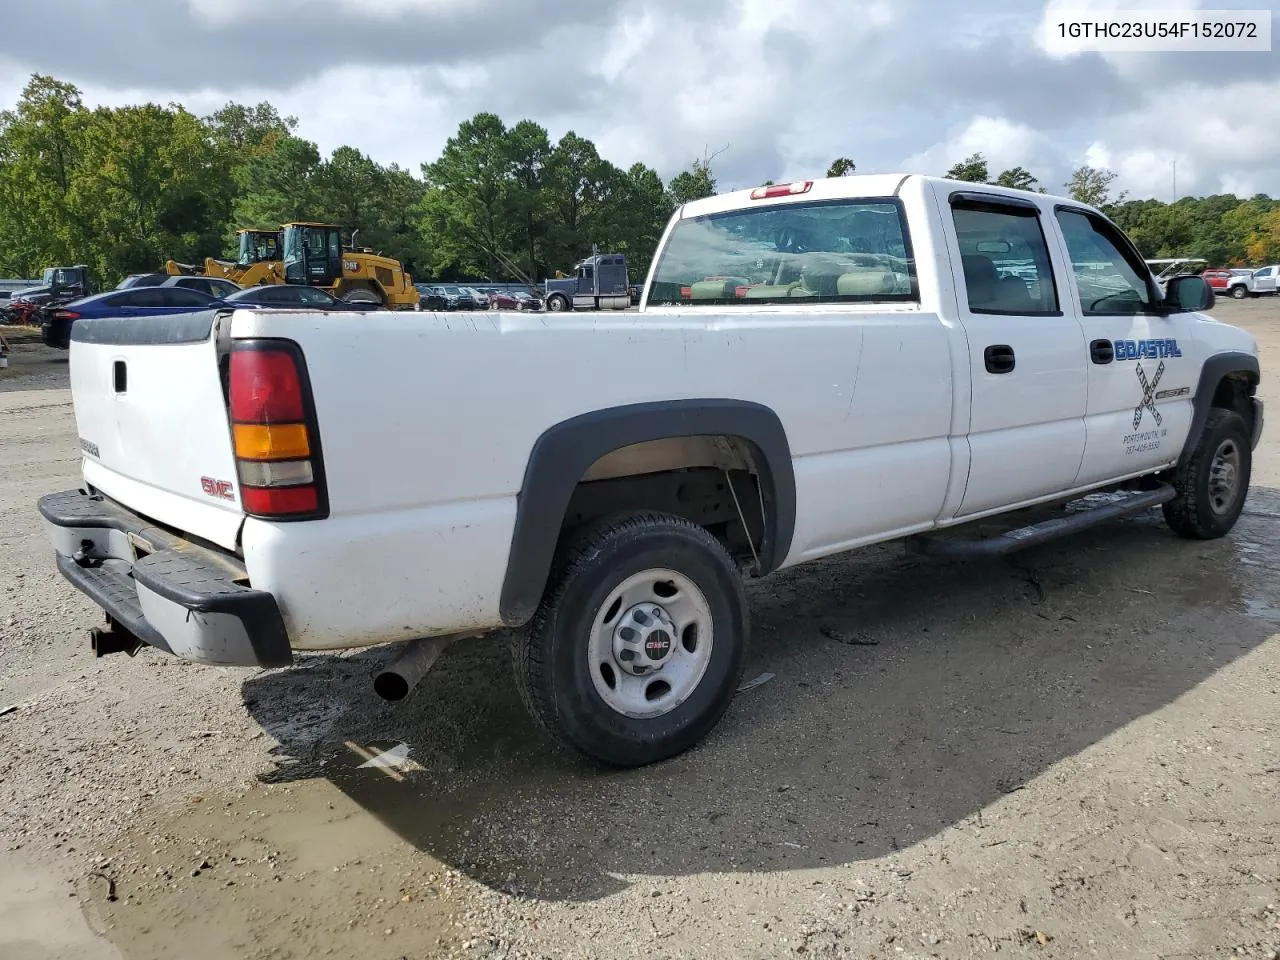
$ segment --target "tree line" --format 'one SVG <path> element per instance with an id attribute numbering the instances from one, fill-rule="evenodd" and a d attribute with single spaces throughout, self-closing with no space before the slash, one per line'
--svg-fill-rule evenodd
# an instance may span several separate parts
<path id="1" fill-rule="evenodd" d="M 295 219 L 331 222 L 359 235 L 357 243 L 401 260 L 416 279 L 542 280 L 597 248 L 626 253 L 634 275 L 645 272 L 670 213 L 681 203 L 716 193 L 715 154 L 706 152 L 668 181 L 642 162 L 623 168 L 602 157 L 591 141 L 571 131 L 554 141 L 545 128 L 527 119 L 509 126 L 491 112 L 463 121 L 437 158 L 416 171 L 378 163 L 354 147 L 342 146 L 323 157 L 316 144 L 297 135 L 297 118 L 281 115 L 273 105 L 229 103 L 209 116 L 198 117 L 178 103 L 89 108 L 73 84 L 34 74 L 14 107 L 0 115 L 0 276 L 34 277 L 46 266 L 86 263 L 103 283 L 113 283 L 126 273 L 157 269 L 169 257 L 184 262 L 234 254 L 237 228 L 272 228 Z M 1105 208 L 1134 238 L 1147 256 L 1201 256 L 1215 263 L 1280 260 L 1280 204 L 1265 196 L 1184 198 L 1173 204 L 1110 196 L 1111 172 L 1083 167 L 1067 186 L 1074 197 Z M 1039 182 L 1020 166 L 991 177 L 979 153 L 955 165 L 948 176 L 1036 190 Z M 855 173 L 854 161 L 841 157 L 831 163 L 828 176 Z"/>

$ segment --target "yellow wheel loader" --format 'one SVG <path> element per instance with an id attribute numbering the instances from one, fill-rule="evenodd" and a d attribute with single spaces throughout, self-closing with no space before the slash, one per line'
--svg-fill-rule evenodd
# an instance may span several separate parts
<path id="1" fill-rule="evenodd" d="M 400 262 L 354 245 L 343 247 L 340 229 L 336 225 L 310 222 L 292 222 L 275 231 L 245 230 L 238 231 L 239 253 L 235 262 L 206 258 L 203 266 L 181 264 L 169 259 L 164 269 L 171 274 L 197 274 L 228 279 L 244 287 L 281 283 L 304 284 L 322 288 L 336 297 L 352 302 L 379 304 L 391 310 L 420 310 L 420 295 Z"/>
<path id="2" fill-rule="evenodd" d="M 243 229 L 238 231 L 238 254 L 236 260 L 230 261 L 209 257 L 200 265 L 180 263 L 171 259 L 166 262 L 164 270 L 171 275 L 200 275 L 230 280 L 244 287 L 281 283 L 285 282 L 282 267 L 281 230 Z"/>
<path id="3" fill-rule="evenodd" d="M 420 296 L 410 276 L 398 260 L 378 255 L 366 248 L 351 247 L 342 246 L 340 229 L 332 224 L 296 222 L 282 227 L 282 254 L 284 282 L 322 287 L 336 297 L 352 302 L 379 303 L 390 310 L 420 310 Z"/>

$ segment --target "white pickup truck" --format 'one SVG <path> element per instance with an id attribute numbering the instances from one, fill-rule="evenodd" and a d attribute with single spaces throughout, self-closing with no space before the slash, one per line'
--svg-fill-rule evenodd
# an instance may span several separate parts
<path id="1" fill-rule="evenodd" d="M 749 632 L 743 580 L 889 539 L 938 556 L 998 555 L 1158 504 L 1177 535 L 1213 539 L 1230 531 L 1244 503 L 1263 417 L 1255 339 L 1204 314 L 1214 297 L 1202 277 L 1173 277 L 1164 296 L 1130 241 L 1096 210 L 1056 197 L 917 176 L 879 175 L 795 182 L 686 203 L 668 223 L 638 310 L 604 316 L 247 311 L 83 321 L 72 328 L 71 379 L 83 464 L 83 487 L 40 500 L 62 574 L 106 610 L 107 624 L 91 632 L 98 655 L 147 645 L 208 664 L 288 666 L 296 653 L 409 641 L 378 679 L 384 697 L 402 697 L 448 641 L 506 626 L 512 632 L 518 684 L 534 716 L 558 739 L 610 765 L 642 765 L 686 750 L 718 723 L 739 684 Z M 1036 504 L 1064 503 L 1094 491 L 1115 491 L 1098 506 L 983 539 L 960 529 L 969 522 Z"/>

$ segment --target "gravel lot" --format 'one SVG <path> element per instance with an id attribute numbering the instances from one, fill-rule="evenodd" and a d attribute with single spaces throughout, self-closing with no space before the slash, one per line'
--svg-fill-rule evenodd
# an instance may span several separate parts
<path id="1" fill-rule="evenodd" d="M 635 772 L 609 773 L 546 746 L 519 705 L 502 636 L 456 645 L 408 702 L 388 706 L 372 697 L 370 676 L 386 653 L 307 657 L 292 671 L 213 669 L 150 653 L 93 660 L 84 634 L 98 612 L 58 577 L 33 503 L 43 493 L 76 485 L 79 471 L 65 354 L 25 341 L 0 379 L 0 711 L 0 816 L 0 960 L 501 957 L 662 958 L 853 957 L 1277 957 L 1280 932 L 1280 437 L 1273 423 L 1255 457 L 1253 498 L 1232 536 L 1209 544 L 1177 541 L 1153 514 L 1001 561 L 953 563 L 909 557 L 892 545 L 790 571 L 752 587 L 756 642 L 747 675 L 775 678 L 742 693 L 714 736 L 683 758 Z M 1218 316 L 1251 329 L 1262 343 L 1265 396 L 1280 397 L 1280 300 L 1219 303 Z M 410 761 L 387 769 L 367 760 L 403 743 Z"/>

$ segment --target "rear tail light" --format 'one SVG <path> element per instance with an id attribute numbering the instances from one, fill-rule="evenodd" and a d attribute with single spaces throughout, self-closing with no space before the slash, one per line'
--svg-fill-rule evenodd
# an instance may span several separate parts
<path id="1" fill-rule="evenodd" d="M 56 310 L 53 315 L 55 319 L 64 320 L 75 320 L 80 318 L 80 314 L 74 311 L 62 310 Z"/>
<path id="2" fill-rule="evenodd" d="M 743 285 L 739 285 L 734 288 L 734 294 L 736 298 L 746 298 L 749 288 L 750 287 Z"/>
<path id="3" fill-rule="evenodd" d="M 681 286 L 680 291 L 680 296 L 684 299 L 692 299 L 692 291 L 690 286 Z"/>
<path id="4" fill-rule="evenodd" d="M 329 515 L 315 411 L 304 359 L 299 347 L 290 340 L 239 340 L 232 345 L 228 380 L 230 417 L 242 506 L 249 515 L 276 520 L 318 519 Z"/>

